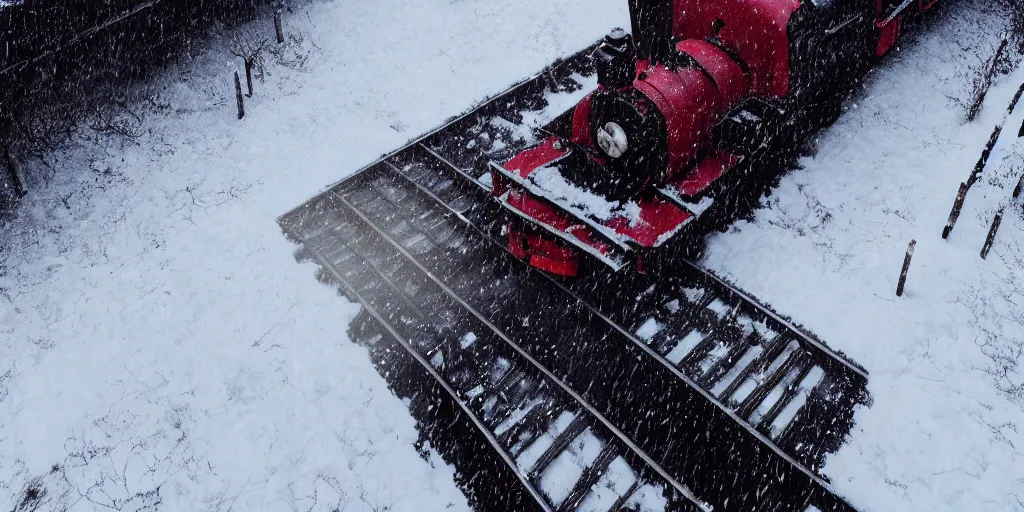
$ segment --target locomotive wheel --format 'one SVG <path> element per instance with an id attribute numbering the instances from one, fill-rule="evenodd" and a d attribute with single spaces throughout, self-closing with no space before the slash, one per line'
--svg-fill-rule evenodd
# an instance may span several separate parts
<path id="1" fill-rule="evenodd" d="M 818 105 L 814 117 L 814 123 L 821 128 L 831 127 L 842 115 L 842 101 L 838 98 L 828 98 Z"/>

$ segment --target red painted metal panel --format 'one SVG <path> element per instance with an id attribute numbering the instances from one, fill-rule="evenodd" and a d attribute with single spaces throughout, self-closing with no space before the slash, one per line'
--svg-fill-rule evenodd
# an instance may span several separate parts
<path id="1" fill-rule="evenodd" d="M 677 46 L 678 50 L 691 56 L 698 62 L 713 76 L 718 89 L 725 103 L 731 106 L 736 104 L 751 92 L 751 79 L 738 64 L 718 47 L 706 41 L 693 39 L 681 41 Z"/>
<path id="2" fill-rule="evenodd" d="M 715 85 L 697 69 L 692 67 L 670 70 L 661 66 L 654 66 L 647 71 L 646 78 L 635 82 L 635 87 L 652 101 L 664 116 L 666 120 L 669 158 L 668 165 L 669 177 L 692 164 L 698 151 L 710 143 L 711 129 L 719 116 L 727 109 Z"/>
<path id="3" fill-rule="evenodd" d="M 678 193 L 683 196 L 696 196 L 708 188 L 712 183 L 723 175 L 739 161 L 739 157 L 717 150 L 697 164 L 686 178 L 677 183 L 675 187 Z"/>
<path id="4" fill-rule="evenodd" d="M 571 142 L 587 147 L 594 148 L 595 145 L 591 138 L 590 121 L 591 104 L 593 92 L 582 99 L 576 106 L 573 114 Z"/>
<path id="5" fill-rule="evenodd" d="M 713 36 L 713 23 L 717 20 L 722 20 L 724 24 L 717 36 L 725 46 L 734 48 L 751 69 L 752 89 L 756 96 L 781 98 L 787 94 L 789 86 L 789 53 L 788 24 L 791 16 L 800 6 L 800 0 L 675 0 L 675 36 L 685 39 L 703 39 Z"/>
<path id="6" fill-rule="evenodd" d="M 561 158 L 569 152 L 565 149 L 557 146 L 557 138 L 550 137 L 538 145 L 521 152 L 511 159 L 504 165 L 505 169 L 514 172 L 523 178 L 527 178 L 532 172 Z"/>
<path id="7" fill-rule="evenodd" d="M 902 17 L 897 17 L 889 23 L 881 26 L 881 33 L 876 50 L 876 56 L 882 56 L 889 52 L 897 43 L 901 31 Z"/>
<path id="8" fill-rule="evenodd" d="M 640 210 L 639 218 L 632 219 L 620 216 L 611 219 L 605 224 L 616 232 L 629 238 L 644 247 L 654 247 L 659 245 L 673 234 L 693 217 L 692 214 L 659 197 L 638 201 Z"/>

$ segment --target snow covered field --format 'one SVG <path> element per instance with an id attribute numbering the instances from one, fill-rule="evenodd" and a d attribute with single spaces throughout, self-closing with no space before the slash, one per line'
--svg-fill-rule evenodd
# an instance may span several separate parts
<path id="1" fill-rule="evenodd" d="M 357 308 L 311 278 L 312 268 L 296 264 L 274 218 L 359 167 L 554 60 L 593 42 L 612 26 L 629 24 L 624 0 L 418 0 L 304 2 L 285 18 L 286 33 L 300 38 L 266 59 L 268 74 L 247 104 L 247 118 L 236 122 L 231 76 L 241 63 L 228 52 L 229 35 L 213 42 L 208 52 L 167 72 L 150 99 L 134 106 L 143 134 L 132 142 L 84 131 L 36 169 L 23 210 L 0 234 L 0 507 L 31 510 L 135 509 L 159 503 L 164 510 L 465 510 L 467 502 L 452 482 L 452 470 L 436 457 L 428 464 L 413 450 L 414 422 L 344 331 Z M 961 0 L 951 14 L 887 61 L 854 107 L 820 139 L 819 152 L 783 180 L 756 218 L 710 240 L 706 263 L 815 332 L 870 370 L 873 405 L 858 412 L 852 442 L 829 460 L 826 470 L 840 493 L 865 510 L 1024 510 L 1024 379 L 1019 366 L 1024 348 L 1024 219 L 1019 202 L 1009 208 L 989 259 L 978 256 L 992 213 L 1010 197 L 1013 148 L 1005 146 L 972 191 L 949 241 L 939 237 L 958 185 L 968 174 L 1024 73 L 1001 80 L 993 90 L 980 120 L 965 126 L 949 97 L 965 98 L 964 67 L 979 64 L 963 34 L 987 33 L 978 44 L 994 47 L 1000 13 Z M 903 253 L 911 237 L 919 240 L 904 298 L 893 295 Z M 241 32 L 272 35 L 267 20 Z M 1024 105 L 1007 125 L 1014 134 L 1024 116 Z"/>
<path id="2" fill-rule="evenodd" d="M 0 508 L 23 510 L 134 510 L 159 503 L 163 510 L 465 510 L 467 502 L 452 482 L 452 470 L 436 457 L 428 464 L 414 450 L 415 428 L 403 404 L 389 392 L 362 349 L 346 340 L 346 325 L 358 309 L 312 279 L 310 267 L 296 264 L 274 218 L 340 178 L 513 82 L 598 39 L 610 26 L 628 24 L 625 1 L 545 0 L 471 2 L 442 0 L 302 3 L 284 17 L 286 33 L 299 37 L 277 55 L 266 54 L 268 75 L 248 104 L 245 120 L 236 121 L 231 77 L 241 62 L 229 54 L 229 35 L 213 42 L 209 51 L 167 72 L 148 100 L 134 106 L 142 133 L 134 142 L 106 137 L 84 128 L 63 150 L 46 156 L 50 170 L 35 162 L 29 195 L 19 216 L 3 228 L 0 291 Z M 272 25 L 266 20 L 240 32 L 272 36 Z M 561 21 L 576 20 L 570 32 Z"/>
<path id="3" fill-rule="evenodd" d="M 995 47 L 1004 20 L 996 8 L 962 1 L 953 7 L 953 16 L 920 33 L 873 76 L 869 85 L 835 126 L 821 136 L 817 154 L 803 161 L 803 168 L 786 176 L 751 222 L 738 222 L 730 232 L 712 237 L 704 264 L 726 275 L 746 289 L 794 318 L 868 369 L 874 404 L 857 412 L 852 441 L 828 460 L 825 470 L 839 493 L 864 510 L 1024 511 L 1024 313 L 1024 199 L 1008 206 L 994 246 L 985 261 L 978 256 L 996 209 L 1007 201 L 1023 169 L 1024 145 L 1015 140 L 1024 115 L 1024 104 L 1017 108 L 982 178 L 970 191 L 958 223 L 947 241 L 940 237 L 960 182 L 967 180 L 993 128 L 1000 120 L 1024 76 L 1022 70 L 997 82 L 978 121 L 964 125 L 963 111 L 950 98 L 967 98 L 963 75 L 966 66 L 977 67 L 981 61 L 963 46 Z M 909 240 L 918 240 L 903 298 L 895 297 L 896 283 Z"/>

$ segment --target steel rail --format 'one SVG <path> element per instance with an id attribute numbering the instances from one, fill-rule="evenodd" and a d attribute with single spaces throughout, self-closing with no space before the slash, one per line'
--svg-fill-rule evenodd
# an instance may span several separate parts
<path id="1" fill-rule="evenodd" d="M 821 352 L 830 359 L 838 362 L 848 370 L 853 372 L 866 381 L 869 375 L 867 371 L 852 363 L 845 357 L 835 351 L 805 331 L 760 302 L 748 293 L 736 287 L 713 272 L 688 259 L 680 259 L 680 261 L 695 271 L 708 278 L 718 285 L 725 288 L 737 296 L 744 302 L 756 309 L 759 313 L 769 317 L 796 335 L 801 341 L 811 345 L 816 350 Z"/>
<path id="2" fill-rule="evenodd" d="M 792 322 L 759 301 L 748 293 L 736 287 L 729 282 L 712 271 L 687 258 L 676 259 L 701 276 L 711 281 L 714 285 L 724 288 L 742 301 L 755 309 L 758 313 L 770 318 L 794 334 L 802 342 L 810 345 L 812 349 L 821 352 L 826 357 L 837 362 L 866 381 L 869 375 L 866 370 L 856 365 Z M 483 191 L 490 193 L 490 189 L 470 176 L 444 157 L 424 144 L 420 143 L 420 147 L 447 167 Z M 600 256 L 596 256 L 604 263 L 615 270 L 620 270 L 612 266 Z M 402 171 L 386 160 L 384 161 L 401 173 Z M 565 240 L 567 235 L 558 235 Z M 465 217 L 461 217 L 465 222 L 469 222 Z M 500 203 L 500 198 L 493 198 Z"/>
<path id="3" fill-rule="evenodd" d="M 678 492 L 706 512 L 711 512 L 711 507 L 695 496 L 688 486 L 681 483 L 623 432 L 606 418 L 590 403 L 539 362 L 508 336 L 502 329 L 495 325 L 484 315 L 461 297 L 388 234 L 378 226 L 342 195 L 333 190 L 333 194 L 354 214 L 381 237 L 446 294 L 450 298 L 457 303 L 512 349 L 521 357 L 532 365 L 571 397 L 649 467 Z"/>
<path id="4" fill-rule="evenodd" d="M 484 436 L 490 446 L 495 450 L 535 501 L 546 512 L 556 512 L 548 504 L 542 495 L 526 477 L 499 442 L 494 435 L 468 407 L 461 399 L 459 395 L 426 359 L 372 306 L 370 301 L 347 282 L 334 265 L 330 263 L 319 251 L 307 247 L 307 249 L 318 263 L 330 272 L 340 284 L 346 294 L 360 302 L 367 311 L 430 375 L 448 394 L 463 412 Z M 364 256 L 358 255 L 364 264 L 374 267 Z M 294 236 L 299 235 L 292 230 L 285 228 Z M 393 288 L 393 284 L 387 279 L 388 286 Z M 385 277 L 378 271 L 379 276 Z"/>
<path id="5" fill-rule="evenodd" d="M 551 66 L 515 84 L 508 89 L 487 98 L 464 112 L 453 117 L 438 127 L 410 140 L 405 144 L 373 161 L 347 176 L 325 187 L 322 191 L 327 191 L 355 178 L 363 172 L 386 160 L 390 159 L 437 134 L 468 118 L 483 109 L 547 77 L 549 70 L 557 69 L 583 57 L 598 47 L 598 41 L 564 59 L 557 65 Z M 285 217 L 305 206 L 307 201 L 279 216 L 278 220 Z"/>
<path id="6" fill-rule="evenodd" d="M 792 465 L 830 493 L 835 494 L 831 484 L 798 462 L 767 437 L 704 389 L 663 356 L 612 319 L 547 273 L 541 272 L 527 266 L 529 272 L 540 276 L 580 303 L 592 313 L 662 365 L 674 375 L 699 393 L 783 459 Z M 455 213 L 444 201 L 431 191 L 405 175 L 396 166 L 388 165 L 395 173 L 448 211 Z M 507 251 L 507 247 L 495 240 L 464 216 L 458 215 L 459 219 L 489 242 Z M 465 302 L 459 297 L 459 302 Z M 417 266 L 421 266 L 417 260 Z"/>

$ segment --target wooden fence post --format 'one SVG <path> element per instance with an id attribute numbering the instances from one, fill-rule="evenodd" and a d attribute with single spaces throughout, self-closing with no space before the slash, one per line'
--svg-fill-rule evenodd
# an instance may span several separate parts
<path id="1" fill-rule="evenodd" d="M 968 190 L 968 185 L 962 182 L 945 226 L 942 233 L 942 238 L 946 240 L 948 236 L 957 220 L 961 211 L 966 194 Z"/>
<path id="2" fill-rule="evenodd" d="M 995 127 L 981 154 L 981 155 L 972 172 L 967 183 L 968 187 L 972 187 L 984 169 L 1003 128 L 1002 124 Z"/>
<path id="3" fill-rule="evenodd" d="M 242 119 L 244 116 L 244 107 L 243 98 L 239 75 L 237 71 L 234 74 L 234 81 L 236 93 L 237 106 L 238 112 L 238 119 Z"/>
<path id="4" fill-rule="evenodd" d="M 991 226 L 980 254 L 982 259 L 985 259 L 994 242 L 994 238 L 1001 222 L 1001 218 L 1003 212 L 1001 208 L 996 214 L 994 218 Z"/>
<path id="5" fill-rule="evenodd" d="M 280 44 L 284 42 L 284 38 L 281 17 L 281 13 L 279 9 L 275 14 L 274 20 L 277 43 Z"/>
<path id="6" fill-rule="evenodd" d="M 1012 114 L 1024 92 L 1024 83 L 1021 83 L 1017 91 L 1012 99 L 1010 104 L 1007 110 L 1007 115 Z"/>
<path id="7" fill-rule="evenodd" d="M 896 294 L 898 297 L 902 296 L 908 271 L 916 245 L 916 240 L 912 239 L 908 247 L 905 257 L 898 283 Z"/>
<path id="8" fill-rule="evenodd" d="M 252 69 L 254 64 L 251 58 L 244 59 L 244 63 L 248 92 L 246 96 L 251 98 L 253 94 L 252 75 Z"/>

